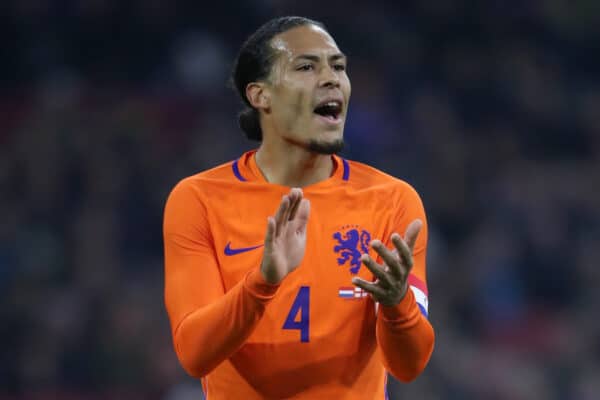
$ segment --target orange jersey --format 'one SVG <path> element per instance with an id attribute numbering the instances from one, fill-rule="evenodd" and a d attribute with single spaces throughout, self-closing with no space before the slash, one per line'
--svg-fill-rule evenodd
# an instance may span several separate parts
<path id="1" fill-rule="evenodd" d="M 173 190 L 166 204 L 164 223 L 165 258 L 165 301 L 171 324 L 175 349 L 182 366 L 193 376 L 201 378 L 207 399 L 385 399 L 386 370 L 404 382 L 413 379 L 423 370 L 432 352 L 434 339 L 433 329 L 427 319 L 427 297 L 425 266 L 427 231 L 424 209 L 416 191 L 406 183 L 363 164 L 332 156 L 335 168 L 331 178 L 303 188 L 304 197 L 311 201 L 311 209 L 307 227 L 306 252 L 301 264 L 278 285 L 270 285 L 263 280 L 260 271 L 267 216 L 274 215 L 282 198 L 291 188 L 266 182 L 255 163 L 254 150 L 237 160 L 182 180 Z M 380 239 L 391 249 L 390 235 L 394 232 L 404 234 L 407 225 L 417 217 L 424 222 L 414 248 L 414 265 L 409 280 L 411 289 L 396 307 L 376 307 L 371 298 L 350 283 L 354 275 L 373 281 L 373 275 L 360 261 L 360 254 L 368 252 L 381 263 L 378 256 L 368 245 L 372 239 Z"/>

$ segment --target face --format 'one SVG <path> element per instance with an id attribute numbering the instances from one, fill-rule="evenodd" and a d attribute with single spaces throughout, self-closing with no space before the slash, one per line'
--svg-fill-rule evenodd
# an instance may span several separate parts
<path id="1" fill-rule="evenodd" d="M 276 58 L 268 80 L 265 84 L 264 91 L 269 100 L 263 121 L 263 127 L 290 142 L 320 153 L 334 153 L 340 150 L 343 145 L 343 130 L 351 89 L 350 83 L 346 72 L 346 59 L 330 35 L 322 29 L 312 24 L 291 29 L 274 37 L 271 43 L 276 52 Z"/>

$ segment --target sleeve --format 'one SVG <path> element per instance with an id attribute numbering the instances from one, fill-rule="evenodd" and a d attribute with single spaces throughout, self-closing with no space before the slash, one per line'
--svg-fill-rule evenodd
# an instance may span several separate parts
<path id="1" fill-rule="evenodd" d="M 378 344 L 381 350 L 384 365 L 391 374 L 398 379 L 405 382 L 413 380 L 423 371 L 431 356 L 434 344 L 434 331 L 427 318 L 428 303 L 427 298 L 426 275 L 426 251 L 428 234 L 426 217 L 423 205 L 419 196 L 413 188 L 408 185 L 408 190 L 404 191 L 398 199 L 397 208 L 399 212 L 394 218 L 392 230 L 385 240 L 387 248 L 394 248 L 389 237 L 393 231 L 403 235 L 408 225 L 417 218 L 423 220 L 423 226 L 417 238 L 413 252 L 413 267 L 409 276 L 409 289 L 398 305 L 391 307 L 381 306 L 378 313 L 376 333 Z"/>
<path id="2" fill-rule="evenodd" d="M 251 334 L 263 315 L 266 305 L 276 293 L 278 286 L 269 284 L 264 281 L 258 268 L 248 273 L 242 281 L 225 293 L 220 273 L 207 218 L 207 211 L 196 188 L 184 179 L 173 189 L 165 205 L 163 230 L 164 236 L 165 264 L 165 304 L 169 316 L 175 350 L 181 364 L 190 375 L 198 378 L 207 374 L 239 349 Z"/>

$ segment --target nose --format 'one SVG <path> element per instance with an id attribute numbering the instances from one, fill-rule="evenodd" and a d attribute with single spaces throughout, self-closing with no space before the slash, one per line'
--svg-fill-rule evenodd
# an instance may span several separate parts
<path id="1" fill-rule="evenodd" d="M 320 87 L 331 88 L 336 88 L 340 86 L 339 76 L 334 69 L 330 66 L 325 66 L 327 67 L 322 68 L 320 80 Z"/>

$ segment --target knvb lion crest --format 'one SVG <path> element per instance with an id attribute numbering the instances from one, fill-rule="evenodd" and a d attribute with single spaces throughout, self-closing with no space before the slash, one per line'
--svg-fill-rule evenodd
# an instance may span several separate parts
<path id="1" fill-rule="evenodd" d="M 340 232 L 335 232 L 332 237 L 337 241 L 337 245 L 334 246 L 334 250 L 339 256 L 337 259 L 338 265 L 343 266 L 349 263 L 349 271 L 353 274 L 357 274 L 361 266 L 361 262 L 360 260 L 361 254 L 368 252 L 368 247 L 371 240 L 371 236 L 369 232 L 355 225 L 343 226 Z"/>

